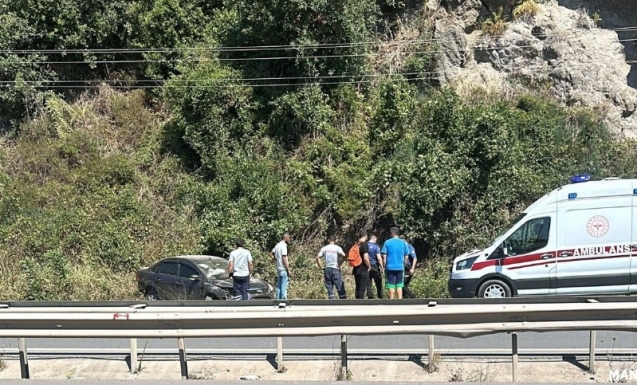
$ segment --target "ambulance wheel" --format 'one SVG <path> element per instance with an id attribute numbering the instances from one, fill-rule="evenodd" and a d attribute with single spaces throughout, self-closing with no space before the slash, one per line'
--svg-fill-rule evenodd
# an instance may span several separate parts
<path id="1" fill-rule="evenodd" d="M 478 297 L 483 298 L 502 298 L 511 297 L 512 295 L 510 287 L 505 283 L 499 280 L 488 280 L 482 284 L 480 288 L 478 293 Z"/>

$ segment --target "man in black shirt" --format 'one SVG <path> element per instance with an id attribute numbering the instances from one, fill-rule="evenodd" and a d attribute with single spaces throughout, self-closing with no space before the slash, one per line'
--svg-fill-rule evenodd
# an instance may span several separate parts
<path id="1" fill-rule="evenodd" d="M 352 273 L 355 279 L 355 299 L 364 299 L 367 288 L 367 284 L 369 277 L 369 272 L 371 268 L 369 257 L 367 241 L 367 235 L 366 231 L 362 231 L 359 235 L 358 243 L 359 247 L 359 252 L 362 261 L 360 265 L 353 267 Z"/>

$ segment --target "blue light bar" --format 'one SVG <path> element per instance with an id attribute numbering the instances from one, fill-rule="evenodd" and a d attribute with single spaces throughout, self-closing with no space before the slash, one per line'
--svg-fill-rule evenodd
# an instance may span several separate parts
<path id="1" fill-rule="evenodd" d="M 571 200 L 576 199 L 577 197 L 577 193 L 569 193 L 568 195 L 568 199 Z"/>
<path id="2" fill-rule="evenodd" d="M 572 183 L 580 183 L 589 181 L 591 176 L 587 174 L 580 174 L 582 175 L 578 175 L 574 176 L 570 179 Z"/>
<path id="3" fill-rule="evenodd" d="M 633 189 L 635 190 L 633 191 L 636 196 L 637 194 L 637 189 Z"/>

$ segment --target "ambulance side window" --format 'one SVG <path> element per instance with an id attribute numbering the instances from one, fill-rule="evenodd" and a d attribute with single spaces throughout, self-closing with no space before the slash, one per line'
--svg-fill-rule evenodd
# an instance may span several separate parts
<path id="1" fill-rule="evenodd" d="M 506 241 L 508 248 L 509 248 L 508 253 L 511 256 L 526 254 L 542 249 L 548 245 L 550 225 L 550 217 L 545 217 L 543 218 L 538 218 L 528 221 L 512 234 Z"/>

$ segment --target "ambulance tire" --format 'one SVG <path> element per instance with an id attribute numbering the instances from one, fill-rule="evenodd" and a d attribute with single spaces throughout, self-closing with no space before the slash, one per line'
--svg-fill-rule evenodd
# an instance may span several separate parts
<path id="1" fill-rule="evenodd" d="M 497 280 L 489 280 L 483 283 L 480 287 L 478 294 L 478 298 L 499 298 L 497 297 L 505 298 L 512 297 L 512 292 L 510 287 L 505 282 L 495 279 Z"/>

